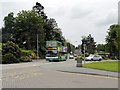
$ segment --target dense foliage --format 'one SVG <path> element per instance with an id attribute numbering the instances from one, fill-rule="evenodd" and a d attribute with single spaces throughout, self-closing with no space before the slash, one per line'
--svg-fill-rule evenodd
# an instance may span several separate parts
<path id="1" fill-rule="evenodd" d="M 19 48 L 15 43 L 11 42 L 8 41 L 7 43 L 2 45 L 2 54 L 3 58 L 2 59 L 2 63 L 16 63 L 20 62 L 21 52 L 20 48 Z"/>
<path id="2" fill-rule="evenodd" d="M 56 40 L 62 42 L 63 45 L 65 45 L 66 41 L 64 37 L 63 38 L 61 30 L 62 29 L 58 28 L 57 22 L 52 18 L 48 19 L 48 18 L 44 11 L 44 7 L 39 3 L 37 2 L 35 6 L 33 6 L 33 9 L 28 11 L 24 10 L 20 11 L 15 17 L 13 12 L 9 13 L 4 19 L 4 27 L 2 27 L 2 42 L 5 43 L 9 41 L 13 41 L 15 44 L 19 45 L 19 47 L 24 49 L 27 50 L 36 50 L 37 48 L 37 33 L 38 35 L 38 42 L 39 56 L 43 58 L 44 58 L 45 52 L 46 46 L 45 48 L 46 42 L 46 41 L 51 40 Z"/>
<path id="3" fill-rule="evenodd" d="M 96 42 L 94 42 L 94 39 L 91 35 L 90 33 L 87 37 L 83 37 L 82 42 L 81 48 L 81 52 L 84 53 L 84 48 L 85 50 L 85 52 L 89 54 L 94 54 L 96 49 Z M 84 47 L 85 45 L 85 49 Z"/>
<path id="4" fill-rule="evenodd" d="M 14 33 L 15 21 L 14 13 L 12 12 L 7 15 L 9 16 L 4 17 L 4 27 L 2 29 L 2 42 L 5 43 L 8 41 L 12 40 L 13 34 Z"/>
<path id="5" fill-rule="evenodd" d="M 2 57 L 3 55 L 2 59 L 2 63 L 5 64 L 10 63 L 8 64 L 13 63 L 24 62 L 28 62 L 32 60 L 30 59 L 36 59 L 37 58 L 35 53 L 33 52 L 35 51 L 29 50 L 24 50 L 20 49 L 18 45 L 17 45 L 11 41 L 8 41 L 8 42 L 2 45 Z"/>
<path id="6" fill-rule="evenodd" d="M 110 54 L 111 58 L 114 58 L 112 59 L 116 58 L 115 59 L 118 58 L 120 59 L 120 25 L 111 25 L 109 29 L 108 30 L 108 34 L 106 38 L 106 39 L 108 50 Z"/>

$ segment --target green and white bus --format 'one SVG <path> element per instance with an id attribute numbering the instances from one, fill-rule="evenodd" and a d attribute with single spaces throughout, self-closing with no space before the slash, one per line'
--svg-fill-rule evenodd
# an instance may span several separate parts
<path id="1" fill-rule="evenodd" d="M 46 60 L 49 61 L 65 61 L 67 58 L 67 47 L 62 46 L 62 43 L 58 41 L 46 41 Z"/>

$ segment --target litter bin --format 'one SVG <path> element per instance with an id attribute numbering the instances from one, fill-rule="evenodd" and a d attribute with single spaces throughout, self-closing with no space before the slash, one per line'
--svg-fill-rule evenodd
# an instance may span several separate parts
<path id="1" fill-rule="evenodd" d="M 78 67 L 82 67 L 82 59 L 78 59 L 77 62 L 76 66 Z"/>

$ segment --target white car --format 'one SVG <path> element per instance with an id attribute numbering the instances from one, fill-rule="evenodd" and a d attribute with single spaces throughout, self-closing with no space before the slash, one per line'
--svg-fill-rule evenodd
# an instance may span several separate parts
<path id="1" fill-rule="evenodd" d="M 101 61 L 102 59 L 103 58 L 99 55 L 92 55 L 92 54 L 84 59 L 87 61 Z"/>
<path id="2" fill-rule="evenodd" d="M 69 58 L 71 59 L 74 59 L 74 56 L 72 55 L 71 54 Z"/>
<path id="3" fill-rule="evenodd" d="M 93 59 L 94 55 L 91 54 L 87 57 L 85 57 L 86 62 L 87 61 L 91 61 Z"/>

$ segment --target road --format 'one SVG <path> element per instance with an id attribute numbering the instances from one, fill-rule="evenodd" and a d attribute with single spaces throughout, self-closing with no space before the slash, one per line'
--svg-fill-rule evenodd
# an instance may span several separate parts
<path id="1" fill-rule="evenodd" d="M 82 74 L 70 73 L 55 71 L 59 68 L 63 68 L 67 65 L 74 65 L 77 63 L 73 60 L 70 60 L 62 62 L 48 62 L 44 60 L 40 60 L 42 61 L 38 61 L 27 63 L 14 64 L 6 65 L 2 65 L 2 76 L 0 80 L 2 80 L 2 88 L 118 88 L 118 78 L 108 77 L 102 76 L 90 75 Z"/>

